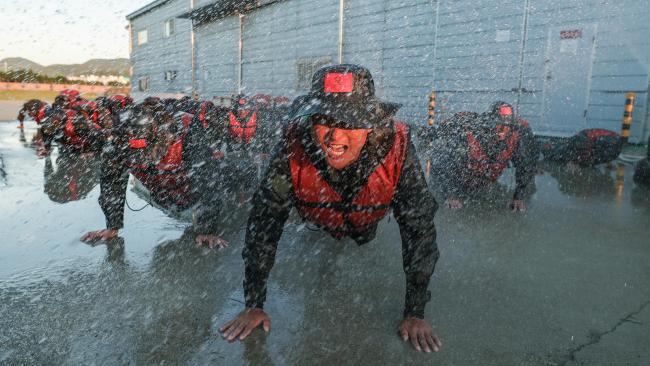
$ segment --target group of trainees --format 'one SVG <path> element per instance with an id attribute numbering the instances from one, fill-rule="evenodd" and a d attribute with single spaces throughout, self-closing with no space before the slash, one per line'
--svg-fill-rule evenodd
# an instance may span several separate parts
<path id="1" fill-rule="evenodd" d="M 31 117 L 39 127 L 33 142 L 39 156 L 47 156 L 45 167 L 45 191 L 54 201 L 65 202 L 83 198 L 99 180 L 101 188 L 100 203 L 108 224 L 105 229 L 90 232 L 83 236 L 84 241 L 114 238 L 122 227 L 129 173 L 137 178 L 148 191 L 150 200 L 171 211 L 191 210 L 195 216 L 196 241 L 211 246 L 224 242 L 213 235 L 221 202 L 218 192 L 227 176 L 236 179 L 232 171 L 269 153 L 266 148 L 273 145 L 277 129 L 266 122 L 285 114 L 289 106 L 288 100 L 260 95 L 249 97 L 242 95 L 234 96 L 230 106 L 216 106 L 212 102 L 193 100 L 187 97 L 179 99 L 149 97 L 138 103 L 125 96 L 100 97 L 93 101 L 83 100 L 76 91 L 63 91 L 51 106 L 39 100 L 29 100 L 19 112 L 20 128 L 24 128 L 24 118 Z M 49 156 L 54 142 L 59 148 L 56 171 L 52 166 Z M 229 155 L 243 164 L 227 165 Z"/>
<path id="2" fill-rule="evenodd" d="M 223 159 L 231 155 L 250 163 L 256 155 L 269 155 L 268 163 L 252 197 L 242 254 L 244 261 L 244 309 L 218 329 L 228 341 L 244 340 L 258 327 L 270 332 L 271 321 L 264 309 L 268 281 L 285 224 L 293 207 L 303 220 L 314 224 L 336 239 L 349 238 L 361 246 L 375 239 L 379 222 L 391 212 L 399 226 L 406 286 L 402 320 L 398 327 L 399 336 L 418 351 L 437 352 L 443 344 L 427 320 L 425 308 L 431 296 L 428 286 L 439 256 L 434 218 L 438 206 L 425 176 L 409 126 L 395 117 L 401 105 L 377 99 L 371 71 L 360 65 L 342 64 L 322 67 L 314 74 L 310 91 L 273 116 L 282 122 L 267 125 L 268 133 L 261 133 L 259 124 L 251 123 L 256 111 L 243 96 L 235 98 L 231 107 L 216 106 L 209 102 L 184 99 L 171 101 L 149 98 L 138 104 L 110 104 L 108 116 L 92 129 L 101 143 L 100 205 L 106 217 L 106 228 L 86 233 L 81 240 L 89 242 L 116 238 L 122 226 L 129 172 L 148 188 L 155 202 L 180 209 L 191 208 L 195 213 L 194 237 L 197 244 L 211 248 L 228 246 L 227 242 L 219 236 L 222 181 L 232 175 L 224 171 Z M 516 191 L 508 205 L 513 211 L 524 211 L 526 194 L 533 184 L 539 155 L 566 163 L 589 165 L 611 161 L 620 153 L 622 143 L 616 134 L 587 131 L 573 139 L 554 144 L 539 145 L 527 122 L 515 116 L 512 105 L 498 101 L 485 113 L 462 112 L 426 131 L 417 133 L 419 147 L 424 148 L 431 161 L 431 170 L 447 206 L 453 209 L 463 208 L 463 198 L 498 180 L 509 164 L 515 168 Z M 52 129 L 44 129 L 44 141 L 51 140 Z"/>
<path id="3" fill-rule="evenodd" d="M 509 166 L 514 168 L 515 186 L 513 196 L 506 206 L 515 211 L 526 211 L 525 201 L 534 191 L 535 174 L 546 166 L 555 166 L 592 167 L 613 162 L 621 153 L 623 146 L 623 139 L 615 132 L 604 129 L 586 129 L 569 138 L 547 139 L 539 139 L 535 137 L 528 122 L 515 115 L 512 105 L 500 101 L 492 104 L 486 112 L 480 114 L 467 111 L 456 113 L 450 118 L 440 122 L 433 128 L 429 128 L 420 133 L 431 168 L 431 173 L 437 189 L 445 201 L 445 205 L 452 209 L 460 209 L 469 198 L 482 195 L 497 182 Z M 545 164 L 538 164 L 541 158 Z"/>

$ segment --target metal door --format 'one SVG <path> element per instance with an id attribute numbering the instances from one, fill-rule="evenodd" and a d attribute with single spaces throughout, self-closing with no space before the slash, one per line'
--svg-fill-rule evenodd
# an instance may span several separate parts
<path id="1" fill-rule="evenodd" d="M 565 135 L 574 133 L 586 127 L 586 118 L 595 44 L 595 25 L 586 25 L 566 26 L 550 29 L 544 70 L 544 91 L 543 128 L 550 134 Z"/>

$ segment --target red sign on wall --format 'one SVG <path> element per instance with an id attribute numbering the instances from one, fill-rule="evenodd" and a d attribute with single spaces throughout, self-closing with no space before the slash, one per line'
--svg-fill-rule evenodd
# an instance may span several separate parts
<path id="1" fill-rule="evenodd" d="M 582 30 L 580 29 L 576 29 L 572 30 L 566 30 L 560 31 L 560 39 L 575 39 L 582 38 Z"/>

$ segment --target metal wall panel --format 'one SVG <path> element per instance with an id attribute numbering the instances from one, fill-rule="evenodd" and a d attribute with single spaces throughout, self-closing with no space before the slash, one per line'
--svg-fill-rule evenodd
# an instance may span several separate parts
<path id="1" fill-rule="evenodd" d="M 418 0 L 408 1 L 370 0 L 347 0 L 345 6 L 344 61 L 366 65 L 375 77 L 378 96 L 405 104 L 398 117 L 414 123 L 424 123 L 429 91 L 438 90 L 438 119 L 462 110 L 484 111 L 494 100 L 519 101 L 519 114 L 528 119 L 538 133 L 555 133 L 543 129 L 549 30 L 593 24 L 596 29 L 591 76 L 585 88 L 588 94 L 586 126 L 619 129 L 625 92 L 637 91 L 637 101 L 631 141 L 639 141 L 650 133 L 647 122 L 650 111 L 647 107 L 650 63 L 650 42 L 646 39 L 650 30 L 650 9 L 644 1 L 622 0 L 614 3 L 606 0 L 531 0 L 528 15 L 528 26 L 524 28 L 525 1 L 519 0 Z M 303 59 L 330 58 L 337 61 L 338 15 L 339 0 L 288 0 L 256 9 L 245 15 L 243 31 L 243 85 L 245 92 L 293 96 L 306 92 L 297 87 L 297 62 Z M 177 34 L 173 42 L 160 42 L 163 20 L 171 14 L 169 7 L 186 10 L 190 2 L 181 0 L 154 10 L 134 19 L 134 39 L 139 28 L 150 25 L 149 44 L 134 50 L 134 86 L 139 75 L 151 74 L 151 88 L 157 91 L 179 90 L 181 85 L 186 86 L 191 78 L 186 71 L 189 67 L 189 41 L 185 47 L 181 22 L 177 21 Z M 197 57 L 199 89 L 205 96 L 230 94 L 237 90 L 239 25 L 237 15 L 197 27 Z M 164 68 L 178 67 L 179 75 L 173 86 L 162 82 Z M 212 2 L 212 0 L 196 0 L 196 8 Z"/>
<path id="2" fill-rule="evenodd" d="M 434 87 L 438 93 L 438 118 L 444 119 L 456 112 L 467 110 L 478 112 L 484 112 L 493 101 L 500 100 L 515 103 L 517 99 L 517 89 L 519 85 L 520 67 L 520 55 L 523 32 L 524 1 L 502 1 L 496 2 L 487 0 L 473 1 L 459 1 L 439 0 L 439 7 L 436 51 Z M 526 89 L 535 87 L 534 79 L 526 78 Z"/>
<path id="3" fill-rule="evenodd" d="M 430 0 L 415 0 L 407 2 L 386 1 L 386 10 L 383 57 L 383 75 L 380 95 L 391 101 L 401 103 L 402 107 L 398 113 L 397 117 L 411 124 L 418 124 L 425 123 L 427 114 L 428 96 L 433 80 L 434 50 L 434 33 L 435 9 Z"/>
<path id="4" fill-rule="evenodd" d="M 383 0 L 381 1 L 365 0 L 348 0 L 345 7 L 344 50 L 343 60 L 347 63 L 354 63 L 363 65 L 369 69 L 373 76 L 377 90 L 377 94 L 382 97 L 386 96 L 386 92 L 383 61 L 385 42 L 386 16 L 387 2 Z"/>
<path id="5" fill-rule="evenodd" d="M 439 19 L 435 66 L 435 87 L 439 92 L 439 116 L 443 118 L 463 109 L 482 111 L 493 101 L 500 99 L 512 102 L 517 101 L 517 93 L 509 90 L 518 86 L 520 72 L 522 76 L 521 85 L 525 89 L 520 98 L 520 115 L 530 120 L 533 128 L 542 133 L 553 134 L 559 131 L 545 129 L 542 123 L 548 42 L 549 29 L 566 27 L 567 29 L 588 24 L 596 25 L 595 46 L 591 76 L 584 87 L 588 94 L 586 127 L 603 127 L 617 131 L 620 127 L 625 92 L 637 91 L 637 101 L 631 141 L 639 141 L 650 132 L 646 126 L 649 113 L 647 109 L 648 71 L 650 63 L 650 44 L 646 37 L 650 30 L 650 9 L 641 1 L 627 0 L 614 3 L 603 0 L 578 0 L 569 2 L 562 0 L 531 1 L 522 68 L 519 63 L 519 51 L 524 33 L 523 22 L 525 1 L 463 1 L 439 0 Z M 509 40 L 501 42 L 496 41 L 497 30 L 510 30 Z M 570 130 L 574 132 L 586 126 L 576 123 Z"/>
<path id="6" fill-rule="evenodd" d="M 336 61 L 338 30 L 338 0 L 316 1 L 302 1 L 287 1 L 273 4 L 256 9 L 245 15 L 243 30 L 243 80 L 244 91 L 251 94 L 260 93 L 293 97 L 308 91 L 297 87 L 297 62 L 302 59 L 312 59 L 327 58 Z"/>
<path id="7" fill-rule="evenodd" d="M 132 84 L 132 92 L 137 96 L 142 94 L 138 89 L 138 80 L 143 77 L 148 76 L 150 80 L 150 91 L 146 94 L 167 93 L 187 93 L 191 91 L 191 46 L 190 42 L 191 22 L 187 20 L 175 18 L 177 16 L 189 10 L 189 1 L 183 0 L 174 0 L 132 19 L 132 38 L 133 51 L 131 55 L 131 63 L 133 67 Z M 175 25 L 175 33 L 169 37 L 164 37 L 164 27 L 165 21 L 173 18 Z M 140 46 L 137 45 L 137 32 L 146 28 L 148 32 L 148 42 Z M 166 71 L 177 71 L 176 80 L 166 81 L 164 75 Z"/>
<path id="8" fill-rule="evenodd" d="M 195 41 L 197 72 L 197 89 L 202 98 L 208 99 L 214 96 L 227 96 L 238 92 L 239 44 L 239 19 L 236 15 L 213 22 L 206 23 L 195 28 Z"/>

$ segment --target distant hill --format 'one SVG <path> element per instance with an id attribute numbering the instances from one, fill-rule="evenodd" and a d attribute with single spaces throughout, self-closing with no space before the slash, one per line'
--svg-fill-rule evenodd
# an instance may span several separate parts
<path id="1" fill-rule="evenodd" d="M 24 69 L 27 70 L 31 69 L 33 71 L 37 73 L 41 73 L 45 68 L 41 65 L 24 58 L 17 57 L 15 58 L 6 58 L 0 61 L 0 71 L 5 71 L 5 62 L 8 71 Z"/>
<path id="2" fill-rule="evenodd" d="M 55 64 L 47 66 L 43 66 L 27 59 L 17 57 L 15 58 L 7 58 L 0 60 L 0 71 L 5 71 L 5 65 L 7 70 L 31 69 L 34 72 L 52 77 L 61 76 L 99 75 L 105 75 L 128 76 L 130 67 L 129 60 L 125 58 L 111 59 L 92 59 L 82 64 L 71 64 L 67 65 L 59 64 Z"/>

